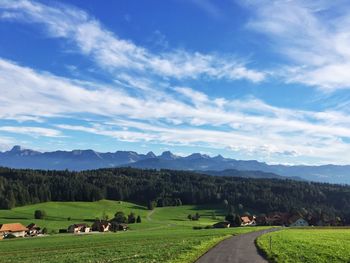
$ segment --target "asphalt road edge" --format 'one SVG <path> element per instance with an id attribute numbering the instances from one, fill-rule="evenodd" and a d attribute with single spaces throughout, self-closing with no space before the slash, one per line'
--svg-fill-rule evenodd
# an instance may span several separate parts
<path id="1" fill-rule="evenodd" d="M 254 240 L 254 243 L 260 256 L 261 256 L 270 263 L 275 263 L 275 261 L 273 259 L 269 258 L 267 254 L 263 249 L 258 246 L 257 242 L 258 238 L 266 234 L 278 231 L 282 230 L 281 229 L 280 227 L 276 227 L 276 228 L 273 229 L 275 230 L 270 231 L 259 236 Z"/>

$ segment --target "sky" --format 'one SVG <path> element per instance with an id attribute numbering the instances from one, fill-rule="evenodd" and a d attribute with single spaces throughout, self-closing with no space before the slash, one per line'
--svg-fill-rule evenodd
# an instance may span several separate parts
<path id="1" fill-rule="evenodd" d="M 0 150 L 6 150 L 17 144 L 25 147 L 42 151 L 84 149 L 93 149 L 100 152 L 130 150 L 142 153 L 152 151 L 158 154 L 167 150 L 183 156 L 196 152 L 246 160 L 254 159 L 270 163 L 295 164 L 350 164 L 350 3 L 345 0 L 222 0 L 151 0 L 147 1 L 131 0 L 64 0 L 58 1 L 0 0 Z"/>

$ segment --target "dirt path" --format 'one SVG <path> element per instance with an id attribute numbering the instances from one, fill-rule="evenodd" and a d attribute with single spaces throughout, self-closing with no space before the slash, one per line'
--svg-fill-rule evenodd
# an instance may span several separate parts
<path id="1" fill-rule="evenodd" d="M 152 221 L 152 218 L 151 217 L 156 210 L 154 209 L 150 211 L 147 215 L 147 221 Z"/>
<path id="2" fill-rule="evenodd" d="M 201 257 L 195 262 L 200 263 L 222 263 L 226 262 L 239 263 L 264 263 L 268 262 L 259 254 L 257 249 L 255 245 L 255 239 L 261 235 L 269 232 L 279 230 L 277 229 L 269 229 L 240 235 L 225 240 L 221 242 Z"/>

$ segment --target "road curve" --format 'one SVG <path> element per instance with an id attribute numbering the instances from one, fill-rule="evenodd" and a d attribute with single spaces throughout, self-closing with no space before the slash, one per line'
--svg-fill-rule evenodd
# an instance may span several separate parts
<path id="1" fill-rule="evenodd" d="M 261 235 L 269 232 L 279 230 L 277 229 L 268 229 L 234 236 L 225 240 L 221 242 L 202 256 L 195 262 L 200 263 L 224 263 L 228 262 L 233 263 L 264 263 L 268 262 L 259 254 L 257 249 L 255 245 L 255 239 Z"/>

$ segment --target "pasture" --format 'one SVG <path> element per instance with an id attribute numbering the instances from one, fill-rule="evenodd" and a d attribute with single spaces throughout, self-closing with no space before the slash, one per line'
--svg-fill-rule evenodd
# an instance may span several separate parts
<path id="1" fill-rule="evenodd" d="M 218 242 L 230 236 L 262 229 L 264 227 L 245 227 L 225 229 L 211 229 L 193 230 L 192 226 L 206 226 L 223 219 L 223 210 L 214 206 L 184 206 L 157 208 L 151 212 L 142 206 L 131 203 L 105 200 L 95 202 L 51 202 L 20 207 L 9 210 L 0 210 L 0 223 L 11 222 L 19 222 L 25 225 L 34 222 L 41 227 L 46 227 L 51 231 L 56 231 L 61 228 L 67 228 L 69 224 L 85 222 L 89 224 L 89 221 L 106 213 L 111 219 L 116 211 L 122 211 L 126 214 L 133 212 L 142 217 L 142 223 L 130 225 L 130 231 L 113 233 L 100 233 L 73 235 L 69 234 L 57 234 L 46 237 L 20 238 L 0 241 L 1 262 L 136 262 L 192 262 Z M 34 211 L 38 209 L 45 210 L 48 216 L 45 220 L 34 220 Z M 188 214 L 194 214 L 198 212 L 201 216 L 200 221 L 192 221 L 187 219 Z M 212 215 L 217 216 L 215 220 Z"/>
<path id="2" fill-rule="evenodd" d="M 48 202 L 14 208 L 10 210 L 0 210 L 0 223 L 21 222 L 24 226 L 33 222 L 42 227 L 48 228 L 49 232 L 53 231 L 57 232 L 60 229 L 66 229 L 70 224 L 79 223 L 91 223 L 97 218 L 102 218 L 103 215 L 107 215 L 110 220 L 117 211 L 123 211 L 126 215 L 132 212 L 141 216 L 142 224 L 134 224 L 130 225 L 132 230 L 146 229 L 164 226 L 173 225 L 193 226 L 198 225 L 209 225 L 224 219 L 224 210 L 219 206 L 203 206 L 187 205 L 175 207 L 169 207 L 157 208 L 153 211 L 149 211 L 146 207 L 132 203 L 121 201 L 102 200 L 94 202 Z M 44 220 L 34 219 L 34 210 L 43 210 L 48 214 Z M 188 213 L 193 215 L 198 212 L 201 216 L 200 221 L 191 221 L 187 219 Z M 213 212 L 217 218 L 213 220 Z"/>
<path id="3" fill-rule="evenodd" d="M 325 263 L 350 262 L 350 229 L 344 228 L 326 228 L 318 227 L 310 228 L 292 228 L 266 234 L 258 238 L 257 243 L 259 247 L 268 257 L 273 262 L 288 262 L 292 263 L 303 262 L 303 263 L 312 262 Z M 270 237 L 271 239 L 271 251 L 270 248 Z"/>
<path id="4" fill-rule="evenodd" d="M 64 234 L 54 235 L 47 237 L 42 237 L 8 240 L 2 240 L 0 243 L 1 262 L 111 262 L 191 262 L 197 258 L 219 241 L 232 235 L 244 233 L 257 230 L 256 228 L 242 228 L 220 229 L 194 230 L 189 227 L 169 227 L 165 228 L 143 231 L 136 231 L 98 234 L 78 235 Z"/>

